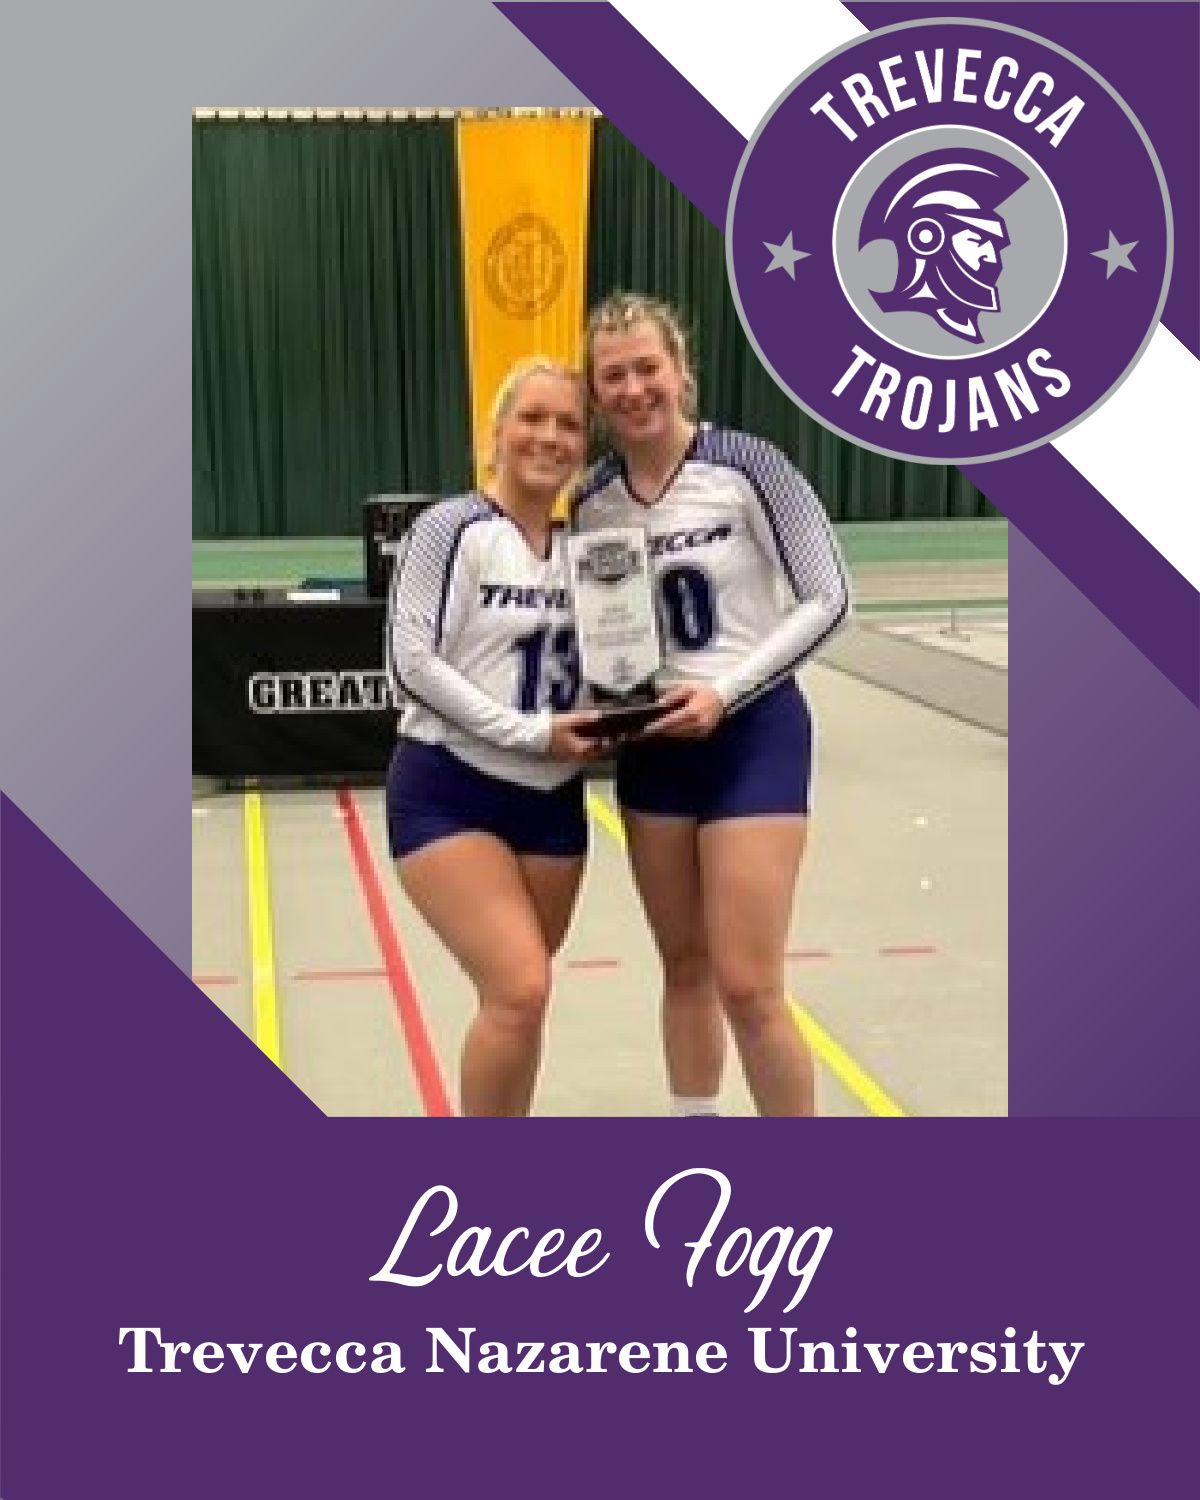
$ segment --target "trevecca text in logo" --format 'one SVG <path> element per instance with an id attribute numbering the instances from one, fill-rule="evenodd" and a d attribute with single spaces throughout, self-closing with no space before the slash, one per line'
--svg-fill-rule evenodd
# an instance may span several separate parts
<path id="1" fill-rule="evenodd" d="M 738 310 L 755 349 L 782 386 L 819 421 L 857 443 L 902 458 L 958 464 L 1003 457 L 1040 445 L 1078 422 L 1123 379 L 1149 340 L 1165 300 L 1171 261 L 1171 216 L 1161 168 L 1142 127 L 1110 85 L 1078 58 L 1028 32 L 990 22 L 909 22 L 870 34 L 827 57 L 789 87 L 757 129 L 736 175 L 727 222 L 727 263 Z"/>

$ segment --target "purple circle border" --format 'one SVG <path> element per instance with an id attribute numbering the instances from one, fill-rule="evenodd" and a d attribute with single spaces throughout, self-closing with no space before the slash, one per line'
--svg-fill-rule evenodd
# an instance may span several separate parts
<path id="1" fill-rule="evenodd" d="M 746 335 L 765 368 L 791 399 L 826 427 L 855 444 L 890 457 L 919 462 L 957 465 L 994 461 L 1042 447 L 1087 418 L 1121 385 L 1138 363 L 1157 327 L 1170 287 L 1174 250 L 1172 205 L 1161 164 L 1144 127 L 1118 92 L 1094 69 L 1058 43 L 1008 24 L 965 17 L 910 20 L 873 31 L 826 54 L 789 85 L 770 106 L 748 143 L 734 177 L 726 216 L 726 261 L 731 293 Z M 1045 157 L 1050 148 L 1044 141 L 1014 141 L 1041 165 L 1064 200 L 1073 247 L 1059 290 L 1049 308 L 1002 352 L 984 349 L 954 361 L 913 355 L 879 339 L 845 298 L 831 258 L 826 266 L 822 252 L 832 239 L 832 214 L 853 171 L 880 148 L 915 129 L 961 125 L 977 130 L 987 128 L 963 112 L 978 107 L 952 104 L 927 105 L 919 123 L 909 123 L 907 110 L 874 125 L 868 140 L 846 173 L 831 169 L 829 224 L 817 224 L 806 210 L 815 232 L 793 242 L 798 249 L 812 249 L 796 268 L 796 278 L 819 283 L 790 315 L 779 299 L 795 289 L 785 273 L 766 278 L 760 265 L 752 282 L 739 283 L 735 257 L 744 263 L 749 253 L 765 259 L 761 198 L 778 177 L 772 172 L 781 149 L 778 131 L 765 154 L 760 144 L 798 96 L 802 85 L 818 76 L 833 61 L 853 51 L 890 55 L 894 33 L 918 30 L 948 51 L 946 81 L 949 88 L 954 50 L 965 42 L 953 32 L 1000 31 L 1014 39 L 1013 56 L 1048 49 L 1092 81 L 1115 107 L 1101 124 L 1105 132 L 1124 132 L 1127 144 L 1135 135 L 1152 171 L 1139 174 L 1132 208 L 1117 211 L 1118 222 L 1154 214 L 1154 236 L 1139 222 L 1141 259 L 1163 267 L 1156 295 L 1129 277 L 1109 320 L 1097 318 L 1095 297 L 1085 319 L 1079 316 L 1080 281 L 1090 272 L 1099 290 L 1112 290 L 1108 277 L 1080 245 L 1098 234 L 1097 247 L 1106 242 L 1098 221 L 1115 215 L 1080 203 L 1082 196 L 1095 197 L 1090 174 L 1074 165 L 1075 181 L 1068 185 Z M 871 349 L 870 339 L 878 340 L 880 358 L 900 371 L 902 382 L 914 374 L 928 374 L 936 382 L 955 373 L 965 389 L 966 377 L 1001 364 L 1007 368 L 1033 349 L 1050 347 L 1054 367 L 1061 361 L 1050 338 L 1062 348 L 1064 333 L 1068 336 L 1071 414 L 1066 422 L 1047 421 L 1034 439 L 989 452 L 987 427 L 970 436 L 979 439 L 974 451 L 962 452 L 962 441 L 943 444 L 945 451 L 889 446 L 866 426 L 877 420 L 860 412 L 856 395 L 835 418 L 828 403 L 814 399 L 813 386 L 827 392 L 850 363 L 852 343 Z M 781 240 L 806 216 L 797 207 L 812 198 L 798 190 L 785 200 L 772 220 L 772 240 Z M 844 349 L 844 355 L 821 364 L 819 377 L 813 378 L 812 347 Z M 795 361 L 797 349 L 808 368 L 794 384 L 780 369 Z M 803 328 L 805 337 L 784 346 L 781 327 Z M 737 228 L 739 199 L 743 207 L 742 226 L 753 215 L 755 234 Z M 772 352 L 768 354 L 754 327 L 767 329 Z M 1116 345 L 1116 359 L 1103 356 Z M 746 213 L 751 188 L 756 196 Z M 856 391 L 866 389 L 860 374 Z M 1040 416 L 1054 412 L 1043 405 Z"/>

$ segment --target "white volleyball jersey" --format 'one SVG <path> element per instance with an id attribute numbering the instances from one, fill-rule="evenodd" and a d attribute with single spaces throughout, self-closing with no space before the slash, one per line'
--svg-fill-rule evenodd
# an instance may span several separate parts
<path id="1" fill-rule="evenodd" d="M 633 525 L 648 530 L 665 653 L 660 685 L 698 681 L 712 686 L 730 710 L 795 670 L 845 620 L 849 609 L 848 580 L 840 550 L 822 504 L 807 481 L 778 449 L 763 439 L 706 425 L 699 427 L 683 461 L 659 499 L 646 504 L 632 493 L 623 461 L 613 456 L 601 462 L 578 488 L 571 509 L 571 525 L 578 531 Z"/>
<path id="2" fill-rule="evenodd" d="M 401 707 L 400 734 L 428 743 L 440 744 L 484 773 L 545 790 L 564 783 L 579 768 L 546 757 L 552 712 L 571 709 L 579 693 L 579 672 L 566 583 L 563 532 L 554 528 L 547 558 L 537 557 L 516 524 L 486 497 L 474 495 L 438 503 L 419 514 L 397 556 L 387 605 L 386 658 Z"/>

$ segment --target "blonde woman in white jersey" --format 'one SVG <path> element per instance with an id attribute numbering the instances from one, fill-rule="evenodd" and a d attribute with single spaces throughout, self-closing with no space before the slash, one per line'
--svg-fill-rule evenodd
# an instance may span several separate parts
<path id="1" fill-rule="evenodd" d="M 493 475 L 487 490 L 439 503 L 417 517 L 394 574 L 388 608 L 387 654 L 402 706 L 399 741 L 386 782 L 389 842 L 407 896 L 475 983 L 479 1007 L 465 1040 L 460 1069 L 461 1110 L 466 1115 L 513 1116 L 528 1114 L 539 1067 L 552 961 L 570 922 L 584 866 L 587 833 L 580 762 L 596 757 L 596 744 L 578 732 L 595 715 L 573 712 L 580 676 L 565 584 L 561 530 L 551 518 L 556 497 L 582 464 L 585 450 L 585 390 L 576 373 L 545 360 L 516 366 L 500 389 L 493 415 Z"/>
<path id="2" fill-rule="evenodd" d="M 571 525 L 580 530 L 636 524 L 648 530 L 665 651 L 662 681 L 670 711 L 619 753 L 617 785 L 634 876 L 661 958 L 664 976 L 663 1036 L 675 1114 L 714 1114 L 723 1061 L 722 1011 L 728 1019 L 757 1109 L 763 1115 L 798 1116 L 815 1113 L 812 1060 L 787 1011 L 784 986 L 785 953 L 795 887 L 806 838 L 812 738 L 808 707 L 793 677 L 798 667 L 844 620 L 850 607 L 845 569 L 823 507 L 807 482 L 782 453 L 761 439 L 696 423 L 694 382 L 679 321 L 669 306 L 641 296 L 617 293 L 594 310 L 588 328 L 588 379 L 594 407 L 615 449 L 575 492 Z"/>

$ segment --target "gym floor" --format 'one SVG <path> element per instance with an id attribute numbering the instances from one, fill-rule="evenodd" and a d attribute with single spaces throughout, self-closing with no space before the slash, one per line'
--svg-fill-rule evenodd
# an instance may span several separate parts
<path id="1" fill-rule="evenodd" d="M 1001 521 L 846 528 L 869 536 L 843 538 L 855 579 L 861 651 L 832 652 L 802 674 L 818 726 L 819 748 L 809 848 L 794 907 L 786 967 L 792 1010 L 818 1060 L 820 1110 L 824 1115 L 998 1115 L 1006 1111 L 1007 742 L 1002 723 L 1007 671 L 1006 532 Z M 403 897 L 387 857 L 381 787 L 228 790 L 196 782 L 193 797 L 193 972 L 196 983 L 329 1115 L 453 1114 L 457 1055 L 474 1004 L 470 985 Z M 541 1115 L 662 1115 L 667 1105 L 658 1032 L 658 965 L 626 866 L 610 785 L 599 778 L 590 787 L 591 856 L 576 916 L 559 963 L 546 1056 L 534 1110 Z M 336 541 L 196 545 L 195 585 L 296 582 L 300 576 L 361 573 L 361 543 Z M 731 1049 L 722 1107 L 730 1115 L 753 1113 Z M 898 652 L 878 670 L 858 666 L 880 649 Z"/>

